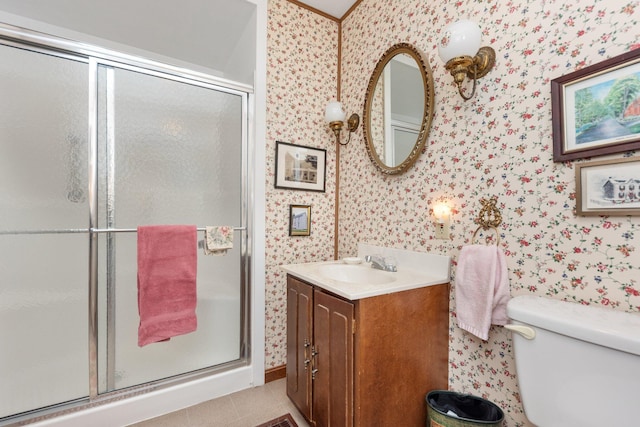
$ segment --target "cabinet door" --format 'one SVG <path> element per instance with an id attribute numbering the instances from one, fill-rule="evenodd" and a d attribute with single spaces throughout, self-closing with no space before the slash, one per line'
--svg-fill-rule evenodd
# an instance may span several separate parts
<path id="1" fill-rule="evenodd" d="M 311 345 L 313 325 L 312 313 L 313 305 L 313 287 L 288 275 L 287 284 L 287 359 L 286 371 L 287 394 L 292 401 L 300 411 L 304 417 L 311 421 L 312 386 L 311 381 L 311 367 L 310 363 L 311 353 Z"/>
<path id="2" fill-rule="evenodd" d="M 313 391 L 313 417 L 317 427 L 353 427 L 353 331 L 354 307 L 352 303 L 327 294 L 315 289 L 314 296 L 314 356 L 313 366 L 314 370 Z"/>
<path id="3" fill-rule="evenodd" d="M 430 390 L 447 389 L 448 381 L 448 366 L 449 288 L 447 283 L 367 298 L 358 301 L 356 317 L 357 329 L 355 347 L 355 381 L 354 418 L 356 426 L 362 427 L 377 426 L 424 426 L 427 414 L 426 395 Z"/>

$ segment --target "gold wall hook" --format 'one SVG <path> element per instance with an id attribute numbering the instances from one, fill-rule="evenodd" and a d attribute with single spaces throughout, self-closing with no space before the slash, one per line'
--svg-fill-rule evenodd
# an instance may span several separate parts
<path id="1" fill-rule="evenodd" d="M 479 212 L 475 222 L 481 226 L 486 229 L 492 227 L 498 227 L 502 222 L 502 217 L 500 212 L 496 205 L 497 205 L 497 196 L 493 196 L 488 199 L 483 198 L 480 200 L 482 207 Z"/>
<path id="2" fill-rule="evenodd" d="M 493 196 L 488 199 L 482 198 L 480 201 L 482 205 L 477 218 L 473 221 L 480 226 L 475 231 L 470 242 L 473 244 L 480 229 L 486 231 L 490 229 L 494 231 L 496 236 L 496 245 L 499 245 L 500 241 L 500 235 L 497 227 L 502 223 L 502 217 L 500 212 L 496 205 L 497 205 L 497 196 Z M 489 243 L 489 238 L 484 239 Z"/>

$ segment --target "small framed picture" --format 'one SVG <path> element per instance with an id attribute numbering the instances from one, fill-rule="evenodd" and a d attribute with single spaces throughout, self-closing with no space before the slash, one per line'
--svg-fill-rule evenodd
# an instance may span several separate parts
<path id="1" fill-rule="evenodd" d="M 580 163 L 576 163 L 576 214 L 585 216 L 598 215 L 619 216 L 640 214 L 640 158 L 624 158 L 611 160 Z"/>
<path id="2" fill-rule="evenodd" d="M 290 215 L 289 236 L 310 236 L 311 216 L 311 205 L 290 205 Z"/>
<path id="3" fill-rule="evenodd" d="M 640 149 L 640 48 L 552 80 L 551 85 L 553 136 L 553 160 L 558 162 L 622 152 Z"/>
<path id="4" fill-rule="evenodd" d="M 308 147 L 277 141 L 276 144 L 275 188 L 303 190 L 325 192 L 326 168 L 326 150 Z"/>

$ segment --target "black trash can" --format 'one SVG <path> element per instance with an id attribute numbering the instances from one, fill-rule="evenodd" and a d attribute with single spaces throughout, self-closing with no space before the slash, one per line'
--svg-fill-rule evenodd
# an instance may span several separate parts
<path id="1" fill-rule="evenodd" d="M 443 390 L 435 390 L 427 394 L 426 399 L 428 415 L 426 425 L 428 427 L 465 427 L 488 426 L 501 427 L 504 417 L 504 413 L 497 405 L 484 399 L 474 396 Z"/>

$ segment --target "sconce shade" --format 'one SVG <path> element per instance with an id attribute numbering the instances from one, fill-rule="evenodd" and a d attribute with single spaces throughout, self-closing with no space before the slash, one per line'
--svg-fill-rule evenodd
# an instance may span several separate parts
<path id="1" fill-rule="evenodd" d="M 360 119 L 358 115 L 354 113 L 349 118 L 346 123 L 349 134 L 347 142 L 343 143 L 340 139 L 340 134 L 345 122 L 346 114 L 342 107 L 341 103 L 337 101 L 332 101 L 327 104 L 325 111 L 325 121 L 329 123 L 329 127 L 333 131 L 336 138 L 336 142 L 342 145 L 346 145 L 350 142 L 351 134 L 358 128 Z"/>
<path id="2" fill-rule="evenodd" d="M 477 24 L 468 20 L 462 20 L 452 24 L 445 28 L 444 33 L 438 45 L 439 56 L 445 64 L 445 69 L 451 74 L 458 89 L 459 94 L 465 101 L 470 99 L 474 96 L 478 79 L 484 77 L 495 64 L 495 50 L 489 46 L 481 47 L 481 31 Z M 467 77 L 473 81 L 471 93 L 467 96 L 463 90 L 463 83 Z"/>
<path id="3" fill-rule="evenodd" d="M 447 205 L 443 203 L 437 203 L 433 208 L 433 215 L 437 223 L 443 223 L 447 221 L 451 213 L 451 208 Z"/>
<path id="4" fill-rule="evenodd" d="M 452 24 L 445 28 L 443 36 L 438 45 L 438 52 L 441 60 L 445 63 L 456 57 L 465 56 L 474 57 L 477 53 L 481 46 L 481 30 L 477 24 L 469 20 L 461 20 Z"/>
<path id="5" fill-rule="evenodd" d="M 346 114 L 343 109 L 341 103 L 337 101 L 332 101 L 327 104 L 325 111 L 325 121 L 329 123 L 334 122 L 342 122 L 346 119 Z"/>

